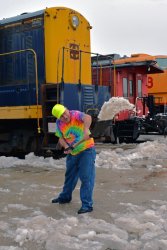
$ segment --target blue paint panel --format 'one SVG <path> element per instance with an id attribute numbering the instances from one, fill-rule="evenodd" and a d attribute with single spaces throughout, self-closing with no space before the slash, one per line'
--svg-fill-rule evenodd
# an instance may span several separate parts
<path id="1" fill-rule="evenodd" d="M 110 91 L 108 86 L 98 86 L 98 104 L 100 108 L 101 108 L 101 107 L 104 103 L 104 102 L 109 100 L 111 97 Z"/>
<path id="2" fill-rule="evenodd" d="M 13 86 L 1 87 L 0 90 L 0 106 L 17 106 L 32 105 L 36 104 L 36 89 L 32 86 L 30 87 L 26 85 L 16 85 L 18 86 Z"/>
<path id="3" fill-rule="evenodd" d="M 64 84 L 64 91 L 62 91 L 61 98 L 61 103 L 62 103 L 69 109 L 77 110 L 79 109 L 79 105 L 78 90 L 78 84 Z"/>
<path id="4" fill-rule="evenodd" d="M 0 106 L 25 105 L 32 105 L 36 103 L 36 91 L 35 74 L 35 70 L 34 55 L 29 51 L 27 52 L 20 53 L 9 55 L 1 56 L 0 59 Z M 28 49 L 32 49 L 37 53 L 38 72 L 39 90 L 41 84 L 45 82 L 45 77 L 44 44 L 43 15 L 39 16 L 39 18 L 43 18 L 37 23 L 25 23 L 21 25 L 3 29 L 0 30 L 0 53 L 5 53 L 13 51 Z"/>
<path id="5" fill-rule="evenodd" d="M 60 102 L 65 105 L 68 109 L 72 109 L 76 110 L 85 111 L 89 108 L 97 108 L 100 110 L 105 101 L 108 101 L 110 97 L 109 88 L 106 86 L 102 86 L 98 87 L 97 92 L 95 90 L 95 86 L 93 85 L 83 85 L 82 84 L 81 89 L 78 84 L 64 84 L 64 89 L 61 93 L 61 100 Z M 80 89 L 80 93 L 79 91 Z"/>
<path id="6" fill-rule="evenodd" d="M 95 103 L 94 92 L 94 86 L 88 85 L 70 84 L 64 84 L 64 91 L 62 91 L 61 99 L 61 103 L 65 103 L 63 104 L 70 109 L 85 111 L 87 106 L 90 105 L 92 106 L 90 107 L 94 107 Z"/>

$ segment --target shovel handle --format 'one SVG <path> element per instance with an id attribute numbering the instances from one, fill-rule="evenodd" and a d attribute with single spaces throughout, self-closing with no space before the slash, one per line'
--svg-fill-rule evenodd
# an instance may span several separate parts
<path id="1" fill-rule="evenodd" d="M 74 143 L 73 148 L 77 147 L 79 145 L 86 140 L 84 139 L 81 140 L 75 144 Z"/>
<path id="2" fill-rule="evenodd" d="M 75 144 L 71 146 L 74 148 L 81 144 L 83 142 L 87 140 L 83 139 L 81 140 Z M 89 139 L 93 136 L 90 134 L 89 137 Z"/>

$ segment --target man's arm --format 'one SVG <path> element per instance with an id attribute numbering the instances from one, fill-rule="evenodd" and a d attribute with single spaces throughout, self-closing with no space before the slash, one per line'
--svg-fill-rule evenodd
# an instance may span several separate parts
<path id="1" fill-rule="evenodd" d="M 92 121 L 92 117 L 90 115 L 86 114 L 85 114 L 83 119 L 84 123 L 84 134 L 83 139 L 86 140 L 90 138 L 90 129 L 89 131 Z"/>

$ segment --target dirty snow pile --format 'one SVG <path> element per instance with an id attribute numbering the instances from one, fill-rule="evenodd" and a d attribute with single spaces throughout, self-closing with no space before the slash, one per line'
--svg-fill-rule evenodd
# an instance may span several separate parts
<path id="1" fill-rule="evenodd" d="M 115 150 L 102 150 L 98 155 L 97 153 L 96 162 L 96 167 L 103 168 L 121 169 L 142 168 L 146 168 L 149 170 L 153 170 L 162 168 L 162 164 L 165 158 L 166 160 L 167 158 L 167 140 L 162 138 L 160 141 L 157 140 L 149 142 L 150 141 L 146 142 L 136 145 L 136 147 L 131 149 L 116 148 Z"/>
<path id="2" fill-rule="evenodd" d="M 96 219 L 92 218 L 88 215 L 84 215 L 79 217 L 72 217 L 67 215 L 63 218 L 58 220 L 47 216 L 41 213 L 32 218 L 22 219 L 18 220 L 18 227 L 16 231 L 15 240 L 21 248 L 19 249 L 25 249 L 26 243 L 35 241 L 39 248 L 37 249 L 54 250 L 61 250 L 59 249 L 68 250 L 80 250 L 78 249 L 87 250 L 105 250 L 109 249 L 122 250 L 167 250 L 167 201 L 156 201 L 152 200 L 149 207 L 147 207 L 134 205 L 130 203 L 122 203 L 124 210 L 128 210 L 124 214 L 120 213 L 110 213 L 111 221 L 107 222 L 101 219 Z"/>
<path id="3" fill-rule="evenodd" d="M 112 120 L 116 114 L 117 114 L 122 111 L 127 110 L 134 110 L 135 108 L 135 106 L 129 102 L 130 101 L 122 97 L 113 97 L 108 100 L 110 101 L 105 102 L 102 107 L 98 116 L 99 120 Z"/>
<path id="4" fill-rule="evenodd" d="M 135 148 L 125 149 L 121 148 L 121 145 L 115 149 L 110 149 L 103 150 L 98 153 L 96 157 L 96 167 L 99 168 L 126 169 L 130 169 L 135 167 L 139 168 L 143 167 L 149 170 L 153 170 L 155 169 L 162 168 L 162 164 L 163 160 L 167 158 L 167 138 L 161 138 L 160 140 L 150 141 L 136 145 Z M 0 156 L 0 169 L 7 168 L 19 168 L 24 167 L 29 168 L 33 168 L 48 169 L 46 170 L 53 169 L 65 169 L 65 158 L 63 158 L 56 160 L 51 157 L 46 158 L 35 156 L 32 152 L 31 154 L 26 155 L 25 159 L 19 159 L 15 157 L 10 157 Z"/>
<path id="5" fill-rule="evenodd" d="M 1 156 L 0 159 L 0 168 L 4 168 L 21 167 L 25 167 L 29 168 L 33 167 L 36 168 L 51 169 L 55 169 L 53 168 L 60 169 L 64 169 L 65 167 L 65 158 L 61 158 L 57 160 L 53 159 L 53 157 L 44 158 L 43 156 L 37 156 L 33 154 L 35 153 L 30 153 L 24 157 L 26 158 L 24 159 L 19 159 L 16 157 L 11 157 Z"/>

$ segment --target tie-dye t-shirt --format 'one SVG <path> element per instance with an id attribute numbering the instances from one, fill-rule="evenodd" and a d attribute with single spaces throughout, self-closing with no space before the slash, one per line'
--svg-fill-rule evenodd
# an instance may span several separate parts
<path id="1" fill-rule="evenodd" d="M 65 123 L 58 119 L 57 118 L 56 125 L 56 136 L 60 138 L 64 138 L 66 140 L 67 144 L 72 145 L 82 140 L 83 139 L 84 129 L 84 124 L 83 120 L 84 116 L 84 113 L 79 111 L 71 110 L 70 113 L 70 117 L 71 119 L 69 123 Z M 87 140 L 86 140 L 74 148 L 71 152 L 72 155 L 75 155 L 85 150 L 94 146 L 94 140 L 95 139 L 91 138 Z"/>

